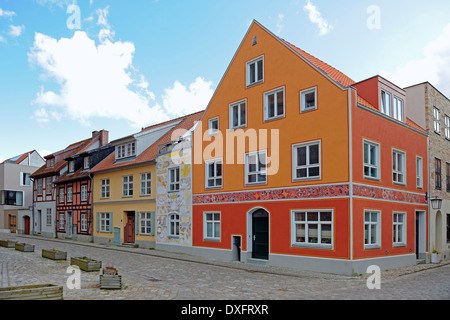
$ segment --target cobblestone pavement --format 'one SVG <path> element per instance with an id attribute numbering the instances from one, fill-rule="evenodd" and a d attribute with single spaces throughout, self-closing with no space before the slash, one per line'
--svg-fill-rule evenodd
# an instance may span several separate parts
<path id="1" fill-rule="evenodd" d="M 438 265 L 425 264 L 381 272 L 381 290 L 369 290 L 366 285 L 367 276 L 343 276 L 296 271 L 283 268 L 250 265 L 236 262 L 223 262 L 184 255 L 152 250 L 107 246 L 88 243 L 82 244 L 76 242 L 8 234 L 0 234 L 0 239 L 9 239 L 35 245 L 35 252 L 27 253 L 0 247 L 0 287 L 50 283 L 64 286 L 64 300 L 248 300 L 310 300 L 335 299 L 340 300 L 415 299 L 450 300 L 450 261 L 442 262 Z M 81 290 L 71 290 L 65 285 L 70 274 L 66 272 L 70 261 L 55 261 L 42 258 L 41 253 L 42 248 L 67 251 L 68 258 L 85 256 L 102 261 L 103 266 L 115 266 L 122 276 L 123 290 L 100 290 L 99 285 L 99 272 L 81 272 Z"/>

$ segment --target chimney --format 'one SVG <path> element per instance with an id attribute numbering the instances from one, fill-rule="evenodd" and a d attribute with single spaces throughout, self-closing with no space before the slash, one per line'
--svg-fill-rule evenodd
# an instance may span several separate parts
<path id="1" fill-rule="evenodd" d="M 101 130 L 100 133 L 100 147 L 107 145 L 109 142 L 109 132 L 106 130 Z"/>

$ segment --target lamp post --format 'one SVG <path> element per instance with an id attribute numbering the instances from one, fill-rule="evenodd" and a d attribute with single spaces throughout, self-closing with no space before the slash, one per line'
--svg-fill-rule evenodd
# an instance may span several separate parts
<path id="1" fill-rule="evenodd" d="M 440 210 L 442 205 L 442 199 L 440 199 L 437 197 L 433 198 L 435 199 L 430 199 L 431 203 L 432 209 L 436 210 Z"/>

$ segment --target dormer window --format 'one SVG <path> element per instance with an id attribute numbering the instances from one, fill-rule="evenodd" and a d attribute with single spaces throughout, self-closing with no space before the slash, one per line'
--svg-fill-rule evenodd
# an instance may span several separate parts
<path id="1" fill-rule="evenodd" d="M 129 143 L 118 146 L 117 147 L 116 151 L 117 159 L 120 159 L 135 156 L 136 154 L 136 146 L 135 142 L 131 142 L 133 143 Z"/>
<path id="2" fill-rule="evenodd" d="M 391 110 L 391 94 L 387 92 L 383 91 L 381 91 L 381 112 L 389 116 L 391 116 L 392 115 Z"/>
<path id="3" fill-rule="evenodd" d="M 74 171 L 74 169 L 75 165 L 73 160 L 70 160 L 68 164 L 68 169 L 69 173 L 73 173 Z"/>
<path id="4" fill-rule="evenodd" d="M 395 97 L 394 98 L 394 102 L 393 117 L 398 120 L 403 122 L 403 100 L 399 98 Z"/>
<path id="5" fill-rule="evenodd" d="M 89 167 L 89 156 L 85 156 L 87 157 L 84 157 L 84 160 L 83 169 L 89 169 L 90 165 Z"/>
<path id="6" fill-rule="evenodd" d="M 47 159 L 46 164 L 48 169 L 49 168 L 54 166 L 54 158 L 50 158 L 52 159 Z"/>

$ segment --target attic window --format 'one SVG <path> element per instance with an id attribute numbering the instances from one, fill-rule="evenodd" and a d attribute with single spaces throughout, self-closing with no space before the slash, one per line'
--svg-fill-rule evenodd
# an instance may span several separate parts
<path id="1" fill-rule="evenodd" d="M 73 173 L 74 171 L 74 162 L 72 159 L 70 162 L 69 160 L 68 167 L 69 173 Z"/>
<path id="2" fill-rule="evenodd" d="M 247 87 L 264 81 L 264 56 L 262 56 L 255 59 L 248 62 L 247 61 L 246 68 L 246 81 Z"/>
<path id="3" fill-rule="evenodd" d="M 252 42 L 252 46 L 254 46 L 258 43 L 257 40 L 257 36 L 254 36 Z"/>
<path id="4" fill-rule="evenodd" d="M 84 160 L 83 169 L 89 169 L 89 156 L 86 156 L 85 158 L 84 156 Z"/>
<path id="5" fill-rule="evenodd" d="M 136 154 L 136 146 L 135 142 L 131 142 L 133 143 L 122 144 L 124 145 L 117 146 L 116 151 L 116 158 L 119 159 L 120 159 L 137 155 Z"/>
<path id="6" fill-rule="evenodd" d="M 54 158 L 50 158 L 52 159 L 47 159 L 46 164 L 48 169 L 49 168 L 54 166 Z"/>

